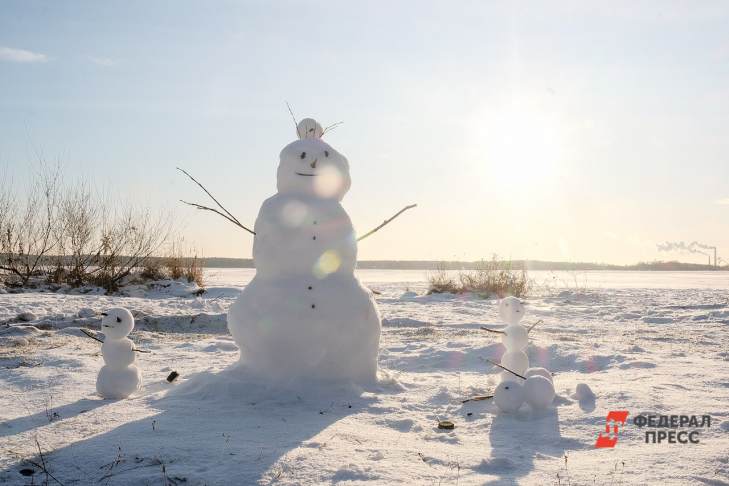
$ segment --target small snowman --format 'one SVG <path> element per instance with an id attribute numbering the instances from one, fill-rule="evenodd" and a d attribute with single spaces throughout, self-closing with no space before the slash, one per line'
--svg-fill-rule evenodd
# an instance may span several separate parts
<path id="1" fill-rule="evenodd" d="M 501 318 L 508 326 L 503 330 L 502 339 L 506 351 L 502 357 L 500 366 L 504 369 L 501 375 L 501 382 L 497 387 L 494 393 L 494 403 L 503 412 L 516 412 L 526 400 L 533 410 L 545 409 L 554 401 L 555 393 L 551 373 L 543 368 L 530 368 L 528 356 L 525 351 L 528 344 L 528 329 L 519 323 L 524 315 L 524 305 L 520 300 L 514 297 L 506 297 L 499 302 L 499 313 Z"/>
<path id="2" fill-rule="evenodd" d="M 521 375 L 523 375 L 529 367 L 529 360 L 525 351 L 528 344 L 528 331 L 520 322 L 524 315 L 524 305 L 518 298 L 511 296 L 502 299 L 499 303 L 499 314 L 501 318 L 507 325 L 502 334 L 502 342 L 507 350 L 501 358 L 501 365 Z M 510 376 L 502 374 L 502 379 L 511 378 Z"/>
<path id="3" fill-rule="evenodd" d="M 132 341 L 127 337 L 134 327 L 134 319 L 130 311 L 124 308 L 113 308 L 102 314 L 101 329 L 105 336 L 101 349 L 105 365 L 100 370 L 96 384 L 97 391 L 103 398 L 112 399 L 125 399 L 141 387 L 141 374 L 135 363 L 134 347 Z"/>

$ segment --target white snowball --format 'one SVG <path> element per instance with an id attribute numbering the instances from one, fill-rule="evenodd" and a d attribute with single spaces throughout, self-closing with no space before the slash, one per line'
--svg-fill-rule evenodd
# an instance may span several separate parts
<path id="1" fill-rule="evenodd" d="M 551 382 L 553 382 L 553 376 L 549 371 L 544 368 L 538 367 L 533 367 L 527 369 L 524 374 L 525 377 L 528 378 L 531 376 L 542 376 L 546 378 Z"/>
<path id="2" fill-rule="evenodd" d="M 503 329 L 504 333 L 502 336 L 502 342 L 507 349 L 508 350 L 522 350 L 526 348 L 528 344 L 528 336 L 526 328 L 519 324 L 512 324 Z"/>
<path id="3" fill-rule="evenodd" d="M 102 314 L 101 330 L 107 339 L 118 339 L 126 337 L 134 328 L 134 319 L 130 311 L 124 308 L 112 308 L 103 313 Z"/>
<path id="4" fill-rule="evenodd" d="M 579 401 L 594 401 L 596 397 L 592 390 L 587 384 L 583 383 L 579 383 L 576 387 L 575 394 L 575 398 Z"/>
<path id="5" fill-rule="evenodd" d="M 516 412 L 525 400 L 523 386 L 515 381 L 506 381 L 502 381 L 496 388 L 494 392 L 494 402 L 499 409 L 503 412 Z"/>
<path id="6" fill-rule="evenodd" d="M 520 350 L 513 351 L 508 351 L 501 357 L 501 365 L 518 374 L 523 375 L 529 367 L 529 359 L 525 352 Z"/>
<path id="7" fill-rule="evenodd" d="M 510 296 L 500 300 L 499 305 L 499 315 L 504 322 L 508 324 L 517 324 L 524 317 L 524 307 L 522 303 L 517 297 Z"/>
<path id="8" fill-rule="evenodd" d="M 102 345 L 101 348 L 102 353 L 105 364 L 112 368 L 124 368 L 134 363 L 135 358 L 132 341 L 127 338 L 117 339 L 113 339 L 107 338 Z"/>
<path id="9" fill-rule="evenodd" d="M 541 409 L 546 408 L 553 402 L 555 395 L 554 387 L 551 381 L 543 376 L 537 375 L 528 378 L 524 383 L 524 392 L 526 401 L 533 409 Z"/>
<path id="10" fill-rule="evenodd" d="M 310 274 L 270 279 L 254 278 L 230 309 L 228 315 L 228 328 L 241 350 L 241 362 L 247 370 L 270 381 L 282 382 L 294 380 L 375 382 L 380 332 L 380 317 L 371 294 L 351 275 L 333 275 L 321 280 Z"/>
<path id="11" fill-rule="evenodd" d="M 305 118 L 300 121 L 297 125 L 297 134 L 300 139 L 313 138 L 317 139 L 322 137 L 323 133 L 323 130 L 320 124 L 315 120 L 311 118 Z"/>
<path id="12" fill-rule="evenodd" d="M 126 398 L 140 388 L 142 383 L 141 374 L 139 370 L 135 365 L 117 369 L 106 366 L 102 367 L 97 378 L 96 387 L 99 394 L 103 397 L 109 399 L 121 399 Z"/>
<path id="13" fill-rule="evenodd" d="M 256 277 L 263 277 L 267 279 L 286 278 L 295 275 L 304 280 L 304 288 L 332 274 L 353 275 L 357 257 L 357 248 L 352 223 L 346 212 L 337 201 L 286 194 L 277 194 L 264 201 L 254 227 L 256 233 L 253 244 L 253 256 L 257 270 Z M 295 220 L 290 216 L 292 207 L 296 208 L 297 216 Z M 306 215 L 301 217 L 302 211 Z"/>

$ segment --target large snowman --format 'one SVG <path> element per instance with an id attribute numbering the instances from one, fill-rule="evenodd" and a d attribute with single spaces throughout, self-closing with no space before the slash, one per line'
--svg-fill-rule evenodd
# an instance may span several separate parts
<path id="1" fill-rule="evenodd" d="M 256 275 L 228 311 L 228 327 L 240 350 L 241 364 L 247 373 L 267 381 L 295 383 L 301 381 L 370 383 L 376 380 L 377 360 L 381 323 L 379 314 L 371 292 L 364 288 L 354 275 L 357 256 L 357 244 L 352 222 L 340 202 L 350 187 L 349 165 L 346 158 L 322 140 L 323 130 L 314 119 L 303 119 L 297 126 L 298 139 L 281 150 L 277 176 L 277 193 L 263 202 L 255 224 L 253 251 Z"/>

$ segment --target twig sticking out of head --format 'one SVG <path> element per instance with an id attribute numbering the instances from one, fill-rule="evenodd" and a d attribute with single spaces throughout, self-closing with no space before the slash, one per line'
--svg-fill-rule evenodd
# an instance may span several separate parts
<path id="1" fill-rule="evenodd" d="M 104 341 L 98 338 L 90 332 L 85 329 L 80 329 L 85 335 L 101 343 L 104 343 Z M 151 353 L 151 351 L 147 350 L 143 350 L 135 348 L 133 348 L 133 351 L 141 353 Z"/>
<path id="2" fill-rule="evenodd" d="M 322 137 L 329 131 L 336 129 L 336 128 L 344 123 L 343 121 L 338 121 L 340 122 L 337 122 L 324 128 L 322 132 Z"/>
<path id="3" fill-rule="evenodd" d="M 522 379 L 526 380 L 526 377 L 523 376 L 505 367 L 500 364 L 496 363 L 492 360 L 486 359 L 488 362 L 504 370 L 509 372 Z"/>
<path id="4" fill-rule="evenodd" d="M 488 328 L 484 326 L 481 326 L 480 329 L 483 330 L 494 333 L 502 334 L 506 334 L 505 331 Z"/>
<path id="5" fill-rule="evenodd" d="M 405 207 L 395 214 L 395 215 L 388 219 L 378 226 L 364 235 L 358 238 L 357 241 L 360 241 L 368 237 L 378 231 L 383 227 L 391 222 L 400 215 L 404 212 L 408 210 L 417 206 L 417 204 L 413 204 Z"/>
<path id="6" fill-rule="evenodd" d="M 213 212 L 223 217 L 230 222 L 253 235 L 255 235 L 255 232 L 243 225 L 225 208 L 221 204 L 205 187 L 186 171 L 178 167 L 176 168 L 199 186 L 217 205 L 222 211 L 195 203 L 179 200 L 183 203 L 194 207 L 201 210 L 205 210 Z"/>
<path id="7" fill-rule="evenodd" d="M 539 320 L 533 324 L 527 329 L 527 333 L 531 332 L 531 330 L 535 328 L 538 325 L 544 322 L 541 318 L 540 320 Z"/>
<path id="8" fill-rule="evenodd" d="M 298 123 L 291 107 L 287 100 L 285 103 L 290 114 L 293 120 L 295 128 L 298 134 Z"/>

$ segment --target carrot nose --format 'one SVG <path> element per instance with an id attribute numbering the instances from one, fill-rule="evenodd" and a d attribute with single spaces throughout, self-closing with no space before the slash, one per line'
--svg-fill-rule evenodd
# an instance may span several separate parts
<path id="1" fill-rule="evenodd" d="M 316 168 L 317 160 L 319 159 L 315 159 L 310 163 L 310 167 L 312 168 Z"/>

